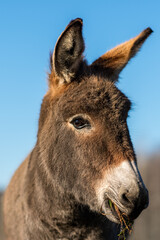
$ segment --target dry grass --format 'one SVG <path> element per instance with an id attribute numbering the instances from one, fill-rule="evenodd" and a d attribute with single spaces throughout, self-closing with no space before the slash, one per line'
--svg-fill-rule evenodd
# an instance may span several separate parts
<path id="1" fill-rule="evenodd" d="M 120 229 L 120 233 L 118 234 L 119 240 L 126 240 L 126 236 L 129 234 L 131 234 L 133 226 L 133 223 L 125 213 L 121 212 L 117 206 L 109 199 L 108 201 L 108 205 L 112 212 L 116 217 L 119 221 L 121 226 Z M 101 211 L 101 213 L 107 217 L 107 214 L 106 214 Z"/>

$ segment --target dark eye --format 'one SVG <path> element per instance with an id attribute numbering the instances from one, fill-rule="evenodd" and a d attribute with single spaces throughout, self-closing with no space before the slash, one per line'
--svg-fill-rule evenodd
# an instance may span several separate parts
<path id="1" fill-rule="evenodd" d="M 86 127 L 87 128 L 91 128 L 90 122 L 87 120 L 81 117 L 75 117 L 70 123 L 77 129 L 81 129 Z"/>

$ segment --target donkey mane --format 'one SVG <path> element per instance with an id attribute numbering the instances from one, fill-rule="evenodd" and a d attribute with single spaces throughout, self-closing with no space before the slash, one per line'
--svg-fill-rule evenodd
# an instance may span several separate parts
<path id="1" fill-rule="evenodd" d="M 83 56 L 85 46 L 82 33 L 83 20 L 78 18 L 70 22 L 59 38 L 50 59 L 50 72 L 48 76 L 48 90 L 42 102 L 39 120 L 39 125 L 36 144 L 32 151 L 16 171 L 7 188 L 4 197 L 4 221 L 7 240 L 49 240 L 53 239 L 60 240 L 80 240 L 84 239 L 89 240 L 105 239 L 116 240 L 121 227 L 121 222 L 115 211 L 107 203 L 111 201 L 126 218 L 133 222 L 148 205 L 148 192 L 139 173 L 136 158 L 127 126 L 127 118 L 131 105 L 130 101 L 115 85 L 120 73 L 129 61 L 138 51 L 152 31 L 149 27 L 136 37 L 120 45 L 104 54 L 89 66 Z"/>

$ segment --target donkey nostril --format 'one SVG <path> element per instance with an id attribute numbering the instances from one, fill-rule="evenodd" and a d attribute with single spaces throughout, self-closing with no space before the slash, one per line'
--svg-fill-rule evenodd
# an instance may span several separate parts
<path id="1" fill-rule="evenodd" d="M 135 191 L 130 188 L 131 189 L 127 189 L 121 188 L 119 194 L 119 199 L 121 203 L 122 204 L 126 207 L 128 208 L 132 208 L 136 201 L 137 195 L 136 197 Z"/>
<path id="2" fill-rule="evenodd" d="M 126 195 L 126 193 L 124 193 L 122 194 L 122 198 L 125 202 L 129 203 L 130 202 Z"/>

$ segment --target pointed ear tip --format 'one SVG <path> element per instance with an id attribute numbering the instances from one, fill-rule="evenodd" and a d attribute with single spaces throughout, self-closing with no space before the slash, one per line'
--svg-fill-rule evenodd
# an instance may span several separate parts
<path id="1" fill-rule="evenodd" d="M 147 36 L 149 36 L 152 32 L 153 34 L 153 30 L 149 27 L 147 28 L 142 32 Z"/>
<path id="2" fill-rule="evenodd" d="M 83 23 L 83 19 L 81 18 L 76 18 L 75 21 L 79 21 L 82 25 Z"/>
<path id="3" fill-rule="evenodd" d="M 81 18 L 77 18 L 72 20 L 71 20 L 69 24 L 67 25 L 69 26 L 79 23 L 81 24 L 79 25 L 83 25 L 83 20 Z"/>

